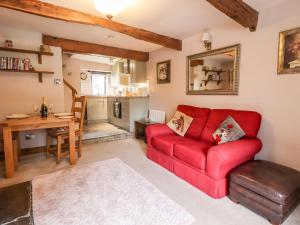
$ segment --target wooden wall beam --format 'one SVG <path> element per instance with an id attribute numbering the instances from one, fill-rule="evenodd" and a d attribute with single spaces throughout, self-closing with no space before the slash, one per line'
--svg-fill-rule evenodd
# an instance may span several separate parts
<path id="1" fill-rule="evenodd" d="M 216 8 L 231 18 L 241 25 L 247 28 L 252 32 L 256 30 L 257 25 L 258 21 L 258 17 L 259 13 L 254 9 L 250 6 L 241 0 L 206 0 Z"/>
<path id="2" fill-rule="evenodd" d="M 130 36 L 137 39 L 149 42 L 163 46 L 169 48 L 177 50 L 182 50 L 182 41 L 177 39 L 162 35 L 158 34 L 145 30 L 130 26 L 110 20 L 92 15 L 93 14 L 84 13 L 79 11 L 73 10 L 37 0 L 0 0 L 0 7 L 8 8 L 11 9 L 36 15 L 44 17 L 76 23 L 94 25 L 98 26 Z"/>
<path id="3" fill-rule="evenodd" d="M 131 59 L 139 61 L 148 61 L 149 59 L 149 54 L 148 52 L 144 52 L 131 50 L 108 46 L 78 41 L 67 39 L 61 38 L 45 35 L 43 35 L 43 44 L 48 45 L 59 47 L 61 47 L 63 51 L 68 52 L 80 53 L 85 54 L 98 54 L 102 55 L 118 57 L 122 58 Z"/>

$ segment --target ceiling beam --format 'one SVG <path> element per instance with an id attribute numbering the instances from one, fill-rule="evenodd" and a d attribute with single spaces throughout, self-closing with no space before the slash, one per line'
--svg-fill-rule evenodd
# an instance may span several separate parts
<path id="1" fill-rule="evenodd" d="M 216 8 L 231 18 L 241 25 L 247 28 L 252 32 L 256 31 L 256 29 L 258 21 L 258 12 L 242 0 L 206 0 Z"/>
<path id="2" fill-rule="evenodd" d="M 74 10 L 48 3 L 35 0 L 0 0 L 0 7 L 8 8 L 11 9 L 40 16 L 70 22 L 99 26 L 104 28 L 130 36 L 137 39 L 149 42 L 163 46 L 169 48 L 177 50 L 182 50 L 182 41 L 177 39 L 162 35 L 158 34 L 142 29 L 130 26 L 90 14 Z"/>
<path id="3" fill-rule="evenodd" d="M 61 47 L 63 51 L 68 52 L 80 53 L 87 54 L 98 54 L 102 55 L 118 57 L 122 58 L 131 59 L 139 61 L 148 61 L 149 59 L 149 53 L 147 52 L 136 51 L 132 50 L 124 49 L 113 47 L 90 43 L 72 40 L 61 38 L 45 35 L 43 35 L 43 44 L 48 45 L 59 47 Z"/>

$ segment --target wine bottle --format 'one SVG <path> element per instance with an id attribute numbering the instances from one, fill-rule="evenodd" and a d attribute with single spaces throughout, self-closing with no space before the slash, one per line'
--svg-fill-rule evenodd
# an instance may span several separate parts
<path id="1" fill-rule="evenodd" d="M 42 118 L 47 118 L 48 116 L 48 108 L 46 104 L 45 97 L 43 97 L 43 100 L 40 112 Z"/>

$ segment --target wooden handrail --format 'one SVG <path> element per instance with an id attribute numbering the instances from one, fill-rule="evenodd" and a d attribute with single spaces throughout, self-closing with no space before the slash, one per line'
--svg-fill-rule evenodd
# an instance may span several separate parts
<path id="1" fill-rule="evenodd" d="M 64 84 L 69 88 L 71 89 L 72 93 L 73 100 L 75 97 L 78 93 L 76 89 L 68 82 L 64 79 L 63 80 Z"/>

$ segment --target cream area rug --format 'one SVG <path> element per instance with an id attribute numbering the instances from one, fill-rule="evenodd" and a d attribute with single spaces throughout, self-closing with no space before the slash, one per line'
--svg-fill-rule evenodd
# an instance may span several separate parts
<path id="1" fill-rule="evenodd" d="M 69 169 L 58 171 L 54 173 L 40 176 L 33 179 L 32 184 L 32 188 L 33 216 L 35 225 L 189 225 L 194 222 L 194 217 L 179 205 L 169 198 L 118 158 L 108 160 Z"/>

